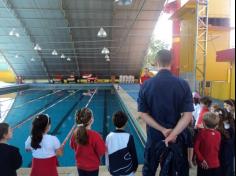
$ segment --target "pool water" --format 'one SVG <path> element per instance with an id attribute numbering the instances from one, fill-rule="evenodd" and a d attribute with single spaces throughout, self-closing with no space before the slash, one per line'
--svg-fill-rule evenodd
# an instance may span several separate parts
<path id="1" fill-rule="evenodd" d="M 90 97 L 88 96 L 83 96 L 83 93 L 87 91 L 78 89 L 74 90 L 62 90 L 58 89 L 56 90 L 28 90 L 18 93 L 12 106 L 5 120 L 8 123 L 13 127 L 28 118 L 31 117 L 40 112 L 48 114 L 51 118 L 52 123 L 50 133 L 57 136 L 62 143 L 74 124 L 74 115 L 77 109 L 84 107 L 87 103 Z M 92 129 L 100 133 L 104 139 L 110 131 L 115 129 L 112 123 L 112 117 L 113 113 L 119 110 L 123 110 L 119 100 L 113 89 L 99 89 L 91 101 L 88 107 L 92 109 L 95 120 Z M 9 143 L 20 148 L 20 151 L 23 157 L 23 167 L 30 167 L 31 164 L 32 154 L 25 151 L 24 146 L 25 141 L 30 134 L 32 119 L 14 130 L 13 138 L 11 139 Z M 138 157 L 139 163 L 143 164 L 143 157 L 144 147 L 130 120 L 126 128 L 126 130 L 134 136 Z M 65 146 L 63 157 L 59 157 L 59 162 L 60 166 L 75 166 L 74 152 L 72 150 L 69 146 L 69 140 Z M 104 158 L 103 163 L 104 165 Z"/>

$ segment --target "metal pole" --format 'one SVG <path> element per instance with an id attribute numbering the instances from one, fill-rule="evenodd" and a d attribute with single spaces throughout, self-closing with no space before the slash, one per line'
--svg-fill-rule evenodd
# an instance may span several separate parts
<path id="1" fill-rule="evenodd" d="M 206 12 L 206 20 L 205 25 L 206 29 L 204 39 L 205 37 L 204 47 L 205 51 L 204 52 L 204 63 L 203 78 L 203 88 L 202 86 L 203 91 L 203 95 L 205 94 L 206 80 L 206 66 L 207 54 L 207 50 L 208 42 L 207 44 L 208 36 L 208 12 L 209 14 L 208 9 L 208 0 L 206 0 L 206 10 L 205 8 Z"/>
<path id="2" fill-rule="evenodd" d="M 197 52 L 198 50 L 197 51 L 198 44 L 197 46 L 198 36 L 198 25 L 199 27 L 198 20 L 199 16 L 198 18 L 199 3 L 198 0 L 196 0 L 196 4 L 195 15 L 195 19 L 196 27 L 194 39 L 194 73 L 193 77 L 194 83 L 194 91 L 196 91 L 197 87 Z"/>

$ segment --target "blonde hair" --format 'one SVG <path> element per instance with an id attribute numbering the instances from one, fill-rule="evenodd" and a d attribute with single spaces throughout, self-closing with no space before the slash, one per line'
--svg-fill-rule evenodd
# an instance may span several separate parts
<path id="1" fill-rule="evenodd" d="M 216 128 L 218 126 L 219 122 L 220 121 L 219 116 L 214 113 L 210 112 L 206 112 L 208 113 L 205 113 L 203 117 L 203 121 L 206 127 L 212 129 Z"/>

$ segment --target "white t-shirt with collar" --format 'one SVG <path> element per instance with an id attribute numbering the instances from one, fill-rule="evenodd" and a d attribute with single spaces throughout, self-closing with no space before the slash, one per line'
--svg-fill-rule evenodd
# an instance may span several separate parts
<path id="1" fill-rule="evenodd" d="M 56 155 L 56 150 L 60 148 L 60 142 L 56 136 L 52 136 L 52 135 L 45 134 L 44 136 L 43 134 L 43 138 L 40 144 L 41 148 L 36 149 L 36 150 L 31 147 L 31 136 L 28 137 L 25 143 L 25 149 L 30 149 L 32 152 L 33 157 L 36 158 L 41 159 L 48 158 L 52 157 Z"/>

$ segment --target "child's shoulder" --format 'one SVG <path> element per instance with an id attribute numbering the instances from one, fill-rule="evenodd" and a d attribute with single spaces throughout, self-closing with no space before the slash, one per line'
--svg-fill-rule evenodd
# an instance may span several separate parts
<path id="1" fill-rule="evenodd" d="M 109 138 L 121 136 L 130 136 L 132 135 L 125 131 L 120 132 L 122 131 L 113 131 L 115 132 L 110 132 L 107 136 L 107 138 Z"/>

